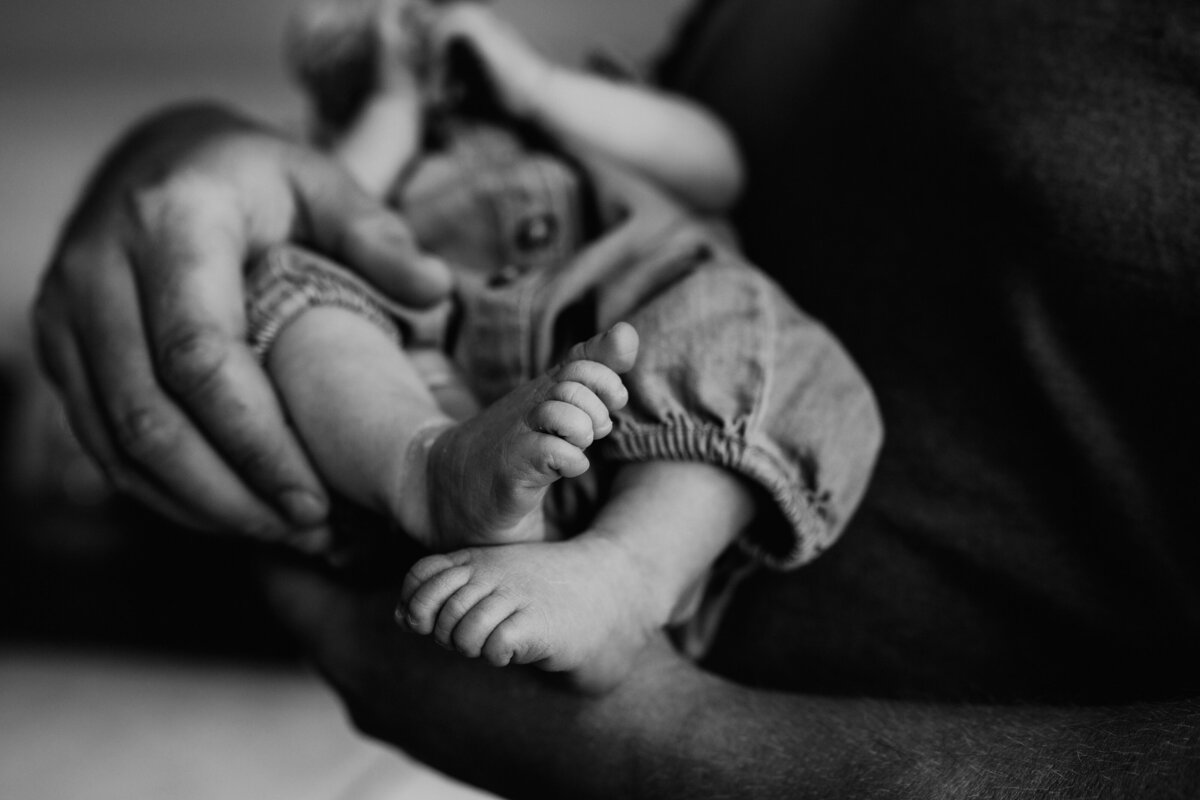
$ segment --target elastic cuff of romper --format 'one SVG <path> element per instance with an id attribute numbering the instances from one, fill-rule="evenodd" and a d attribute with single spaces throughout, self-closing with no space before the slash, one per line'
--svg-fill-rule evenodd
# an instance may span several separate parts
<path id="1" fill-rule="evenodd" d="M 399 345 L 402 339 L 400 330 L 386 309 L 376 298 L 375 291 L 351 272 L 318 255 L 294 246 L 277 246 L 268 250 L 251 269 L 246 278 L 247 341 L 257 358 L 264 359 L 279 334 L 306 309 L 322 306 L 342 308 L 352 312 L 374 324 Z"/>
<path id="2" fill-rule="evenodd" d="M 763 520 L 755 524 L 758 529 L 740 539 L 739 544 L 750 556 L 775 569 L 786 570 L 803 565 L 820 555 L 838 536 L 838 526 L 827 494 L 801 488 L 803 482 L 798 469 L 787 467 L 784 461 L 767 450 L 717 428 L 688 426 L 627 426 L 601 442 L 604 455 L 616 461 L 639 462 L 656 460 L 702 462 L 728 469 L 748 479 L 767 493 L 782 516 L 779 527 L 790 527 L 790 532 L 781 533 L 762 528 Z"/>

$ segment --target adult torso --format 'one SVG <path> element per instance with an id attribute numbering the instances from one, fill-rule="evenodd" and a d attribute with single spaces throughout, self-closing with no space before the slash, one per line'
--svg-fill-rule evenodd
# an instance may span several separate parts
<path id="1" fill-rule="evenodd" d="M 1200 468 L 1200 368 L 1200 228 L 1191 221 L 1200 181 L 1200 10 L 1185 2 L 1044 3 L 1037 0 L 935 0 L 919 3 L 829 0 L 728 0 L 706 4 L 662 73 L 667 84 L 700 98 L 731 123 L 746 153 L 751 184 L 735 218 L 748 252 L 844 341 L 877 390 L 889 434 L 873 486 L 846 538 L 816 565 L 795 575 L 760 580 L 741 594 L 713 657 L 713 665 L 759 683 L 887 694 L 1108 699 L 1191 689 L 1199 662 Z"/>

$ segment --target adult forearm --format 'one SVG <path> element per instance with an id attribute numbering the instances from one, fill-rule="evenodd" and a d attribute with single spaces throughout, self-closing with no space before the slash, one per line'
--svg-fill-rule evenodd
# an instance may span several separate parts
<path id="1" fill-rule="evenodd" d="M 991 707 L 887 702 L 845 698 L 824 698 L 746 689 L 693 667 L 662 645 L 647 654 L 626 683 L 603 697 L 580 696 L 533 671 L 489 668 L 397 632 L 390 619 L 394 591 L 360 596 L 311 575 L 296 573 L 275 582 L 280 608 L 302 636 L 364 730 L 457 777 L 512 798 L 940 797 L 1191 797 L 1200 785 L 1200 703 L 1192 701 L 1114 708 Z"/>
<path id="2" fill-rule="evenodd" d="M 1190 701 L 1104 709 L 956 706 L 810 697 L 748 690 L 676 665 L 630 689 L 626 697 L 606 697 L 578 718 L 591 724 L 590 748 L 609 766 L 598 774 L 621 776 L 617 785 L 587 787 L 596 795 L 656 798 L 961 798 L 1192 798 L 1200 787 L 1200 703 Z M 544 796 L 567 796 L 578 783 L 578 766 Z M 539 786 L 526 786 L 512 797 L 542 796 Z"/>
<path id="3" fill-rule="evenodd" d="M 688 737 L 657 755 L 658 766 L 648 765 L 638 788 L 648 796 L 670 797 L 923 798 L 963 797 L 1012 798 L 1193 798 L 1200 785 L 1200 705 L 1192 701 L 1108 709 L 954 706 L 766 694 L 727 686 L 707 693 L 683 729 Z"/>

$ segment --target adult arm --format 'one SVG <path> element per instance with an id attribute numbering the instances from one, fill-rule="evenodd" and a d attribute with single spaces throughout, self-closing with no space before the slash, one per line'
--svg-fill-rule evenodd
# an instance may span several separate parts
<path id="1" fill-rule="evenodd" d="M 34 312 L 35 331 L 42 362 L 63 397 L 73 429 L 115 485 L 178 520 L 197 527 L 238 530 L 266 539 L 315 544 L 328 507 L 325 492 L 292 433 L 265 375 L 243 342 L 244 318 L 241 279 L 244 264 L 269 245 L 289 240 L 303 241 L 356 268 L 400 299 L 416 304 L 429 303 L 447 290 L 443 266 L 419 258 L 404 224 L 357 188 L 346 173 L 320 154 L 212 104 L 170 108 L 136 126 L 104 160 L 67 223 L 45 275 Z"/>
<path id="2" fill-rule="evenodd" d="M 1195 700 L 1105 708 L 999 707 L 906 703 L 783 693 L 746 688 L 696 668 L 660 643 L 645 654 L 629 680 L 610 694 L 588 698 L 571 692 L 541 673 L 513 668 L 496 669 L 435 648 L 423 639 L 400 633 L 391 618 L 397 590 L 357 591 L 301 567 L 275 568 L 269 581 L 278 610 L 302 638 L 363 731 L 399 747 L 436 768 L 507 797 L 685 798 L 792 797 L 1191 798 L 1200 782 L 1200 703 Z"/>

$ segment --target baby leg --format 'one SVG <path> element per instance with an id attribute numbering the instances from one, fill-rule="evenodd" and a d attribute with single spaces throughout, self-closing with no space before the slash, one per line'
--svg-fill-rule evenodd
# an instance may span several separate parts
<path id="1" fill-rule="evenodd" d="M 630 369 L 636 356 L 637 336 L 629 325 L 621 325 L 574 348 L 567 359 L 541 377 L 522 386 L 472 418 L 456 423 L 441 409 L 412 362 L 377 325 L 360 314 L 339 307 L 320 305 L 302 311 L 281 328 L 267 356 L 267 367 L 289 413 L 322 474 L 331 486 L 360 504 L 390 516 L 404 530 L 432 550 L 543 538 L 542 500 L 549 485 L 560 478 L 581 475 L 589 466 L 583 450 L 611 430 L 609 412 L 623 406 L 627 395 L 617 373 Z"/>
<path id="2" fill-rule="evenodd" d="M 426 440 L 454 423 L 440 408 L 411 361 L 389 336 L 360 314 L 335 306 L 317 306 L 303 311 L 282 328 L 267 355 L 266 366 L 292 421 L 326 483 L 357 504 L 392 517 L 401 528 L 419 538 L 430 529 L 425 476 Z"/>
<path id="3" fill-rule="evenodd" d="M 532 542 L 499 547 L 472 548 L 420 560 L 406 577 L 395 617 L 409 631 L 434 636 L 439 643 L 469 657 L 482 657 L 494 665 L 531 664 L 547 670 L 567 672 L 576 685 L 587 691 L 606 691 L 622 679 L 651 634 L 675 619 L 714 560 L 750 521 L 755 509 L 752 491 L 734 474 L 709 464 L 688 462 L 649 462 L 621 468 L 611 497 L 587 532 L 563 542 Z"/>

